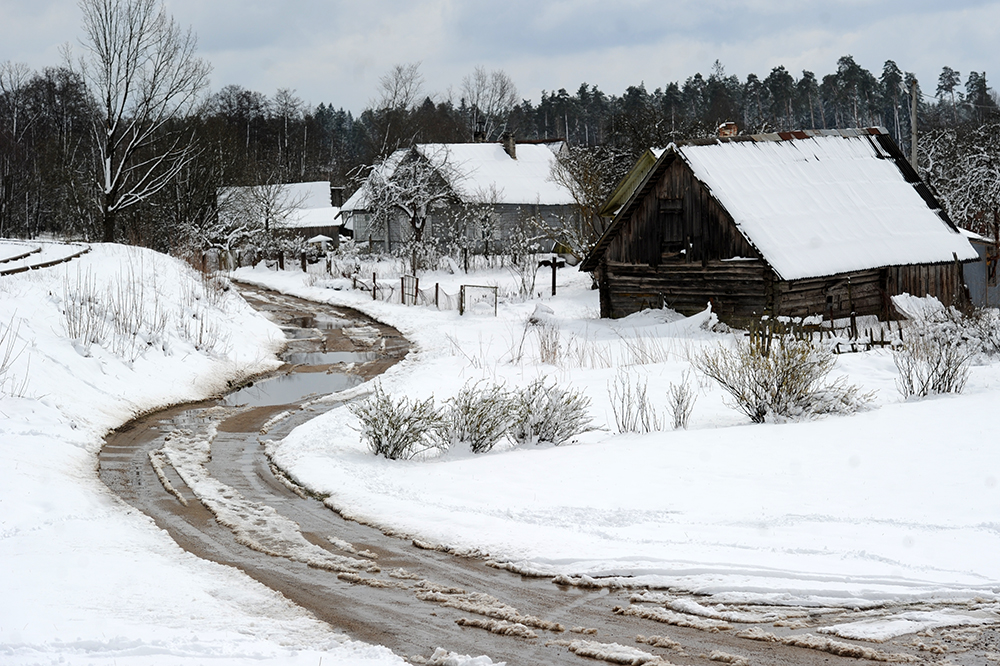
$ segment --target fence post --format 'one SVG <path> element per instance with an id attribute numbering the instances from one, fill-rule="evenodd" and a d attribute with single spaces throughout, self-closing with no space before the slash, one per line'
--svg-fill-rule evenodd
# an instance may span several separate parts
<path id="1" fill-rule="evenodd" d="M 406 305 L 405 279 L 402 275 L 400 278 L 401 286 L 400 292 L 401 302 L 402 305 Z"/>
<path id="2" fill-rule="evenodd" d="M 441 309 L 439 307 L 439 283 L 435 283 L 435 301 L 434 301 L 436 310 L 437 309 Z"/>
<path id="3" fill-rule="evenodd" d="M 281 251 L 278 254 L 278 264 L 279 270 L 284 270 L 284 253 L 285 252 Z"/>
<path id="4" fill-rule="evenodd" d="M 460 316 L 464 315 L 465 291 L 465 285 L 460 285 L 460 297 L 459 308 Z"/>
<path id="5" fill-rule="evenodd" d="M 307 272 L 307 260 L 306 253 L 303 251 L 301 254 L 301 267 L 303 272 Z"/>
<path id="6" fill-rule="evenodd" d="M 377 275 L 374 271 L 373 273 L 373 277 L 372 296 L 373 300 L 377 300 L 376 289 L 376 279 Z"/>

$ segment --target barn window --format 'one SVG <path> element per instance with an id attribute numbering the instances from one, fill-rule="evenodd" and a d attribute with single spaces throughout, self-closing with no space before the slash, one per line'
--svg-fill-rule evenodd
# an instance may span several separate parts
<path id="1" fill-rule="evenodd" d="M 661 232 L 661 253 L 666 254 L 679 254 L 685 247 L 683 208 L 681 199 L 660 199 L 659 204 L 659 221 Z"/>

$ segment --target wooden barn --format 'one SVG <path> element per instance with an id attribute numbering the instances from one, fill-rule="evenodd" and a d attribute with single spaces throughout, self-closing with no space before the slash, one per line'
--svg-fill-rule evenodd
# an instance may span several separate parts
<path id="1" fill-rule="evenodd" d="M 817 315 L 832 318 L 871 314 L 885 318 L 891 315 L 892 294 L 934 295 L 946 304 L 966 305 L 967 295 L 962 276 L 962 264 L 978 257 L 883 128 L 811 131 L 720 138 L 675 145 L 645 155 L 606 202 L 605 213 L 612 221 L 580 269 L 593 272 L 600 290 L 601 316 L 618 318 L 646 308 L 668 307 L 689 315 L 710 305 L 721 320 L 739 325 L 764 315 L 798 317 Z"/>

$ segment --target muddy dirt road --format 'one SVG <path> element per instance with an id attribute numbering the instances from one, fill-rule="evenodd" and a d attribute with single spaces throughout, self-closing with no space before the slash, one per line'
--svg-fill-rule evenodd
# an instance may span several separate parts
<path id="1" fill-rule="evenodd" d="M 842 664 L 889 661 L 980 665 L 1000 663 L 1000 633 L 996 627 L 982 626 L 905 636 L 883 643 L 850 641 L 822 634 L 822 627 L 908 611 L 937 610 L 941 607 L 879 608 L 859 611 L 770 606 L 703 606 L 696 598 L 661 590 L 596 588 L 522 575 L 488 565 L 486 561 L 432 550 L 341 518 L 287 479 L 267 461 L 261 441 L 281 437 L 302 422 L 326 410 L 344 407 L 316 396 L 347 388 L 375 376 L 405 356 L 409 346 L 397 331 L 353 312 L 240 286 L 249 302 L 279 322 L 289 339 L 285 365 L 276 375 L 219 400 L 177 407 L 136 420 L 109 436 L 100 456 L 100 478 L 125 501 L 148 514 L 184 548 L 201 557 L 239 568 L 353 638 L 387 646 L 413 663 L 424 663 L 438 646 L 460 654 L 485 655 L 510 665 L 614 663 Z"/>

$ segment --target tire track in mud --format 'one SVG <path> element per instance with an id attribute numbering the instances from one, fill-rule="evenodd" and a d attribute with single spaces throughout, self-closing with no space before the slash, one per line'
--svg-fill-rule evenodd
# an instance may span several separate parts
<path id="1" fill-rule="evenodd" d="M 636 597 L 638 590 L 563 584 L 570 580 L 518 575 L 516 567 L 476 558 L 463 557 L 385 534 L 373 528 L 343 519 L 276 469 L 264 455 L 261 431 L 277 440 L 301 423 L 344 403 L 292 394 L 314 386 L 323 373 L 351 378 L 348 384 L 373 378 L 406 355 L 409 345 L 397 331 L 348 309 L 326 306 L 240 285 L 247 301 L 279 322 L 290 341 L 284 356 L 297 364 L 284 365 L 274 376 L 285 385 L 255 404 L 236 405 L 247 396 L 175 407 L 135 420 L 109 436 L 100 455 L 99 475 L 123 500 L 146 513 L 182 547 L 203 558 L 239 568 L 353 638 L 385 646 L 414 663 L 425 663 L 438 647 L 462 654 L 485 655 L 513 666 L 537 664 L 635 663 L 709 664 L 715 662 L 762 664 L 858 664 L 866 656 L 899 655 L 900 660 L 931 663 L 948 657 L 955 663 L 982 663 L 987 642 L 996 640 L 996 630 L 984 630 L 965 645 L 938 636 L 938 653 L 918 646 L 933 641 L 909 637 L 866 650 L 825 651 L 806 641 L 781 640 L 792 632 L 850 620 L 852 611 L 813 614 L 807 609 L 730 608 L 750 621 L 731 628 L 649 603 L 657 597 Z M 799 618 L 794 629 L 781 627 L 784 616 Z M 315 375 L 296 389 L 296 376 Z M 276 381 L 254 383 L 263 392 Z M 763 630 L 779 640 L 760 640 Z"/>

